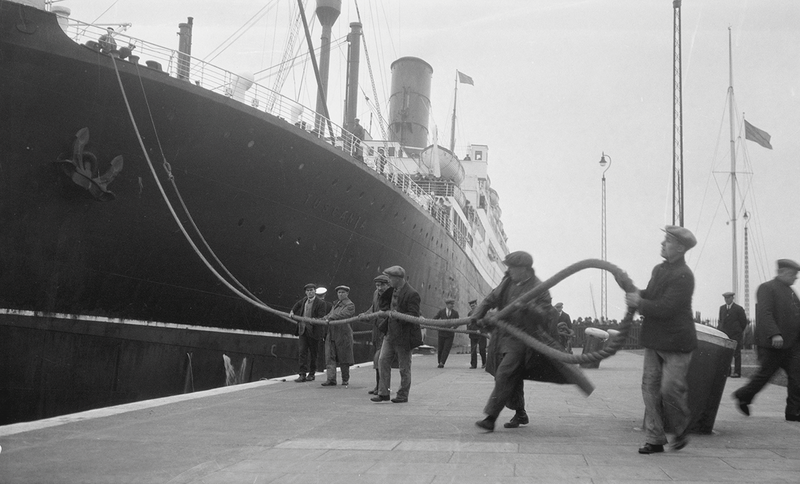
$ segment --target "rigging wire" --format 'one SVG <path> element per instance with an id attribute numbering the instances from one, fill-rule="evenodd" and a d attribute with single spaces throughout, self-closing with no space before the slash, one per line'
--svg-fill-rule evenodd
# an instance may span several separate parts
<path id="1" fill-rule="evenodd" d="M 269 10 L 276 5 L 276 1 L 274 0 L 273 1 L 265 5 L 252 16 L 239 28 L 202 59 L 203 61 L 211 63 L 217 57 L 230 47 L 268 13 Z"/>

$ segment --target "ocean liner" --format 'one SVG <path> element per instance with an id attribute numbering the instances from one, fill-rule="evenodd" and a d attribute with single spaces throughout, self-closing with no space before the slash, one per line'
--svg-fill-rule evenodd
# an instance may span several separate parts
<path id="1" fill-rule="evenodd" d="M 447 297 L 454 297 L 465 314 L 468 300 L 484 296 L 503 277 L 502 259 L 507 252 L 497 193 L 489 186 L 487 145 L 471 145 L 462 158 L 428 140 L 428 113 L 432 67 L 419 58 L 404 57 L 393 62 L 389 121 L 381 137 L 366 133 L 363 142 L 325 116 L 325 110 L 306 108 L 249 79 L 193 58 L 185 34 L 176 52 L 117 32 L 111 45 L 104 28 L 69 19 L 64 8 L 48 12 L 43 0 L 0 1 L 0 401 L 0 424 L 43 418 L 88 409 L 295 373 L 297 353 L 293 322 L 264 310 L 264 306 L 287 312 L 309 281 L 326 287 L 348 284 L 358 313 L 370 306 L 374 277 L 388 266 L 401 265 L 422 296 L 424 316 L 431 317 Z M 372 352 L 366 335 L 356 338 L 357 361 L 368 361 Z M 317 16 L 336 5 L 337 1 L 319 1 Z M 352 129 L 353 114 L 342 123 Z"/>

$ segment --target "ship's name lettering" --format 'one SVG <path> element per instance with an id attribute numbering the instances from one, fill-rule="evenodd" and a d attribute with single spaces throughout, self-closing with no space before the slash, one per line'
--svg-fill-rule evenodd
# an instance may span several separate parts
<path id="1" fill-rule="evenodd" d="M 325 214 L 329 214 L 334 218 L 353 228 L 362 229 L 366 226 L 366 220 L 362 219 L 362 217 L 349 210 L 344 210 L 337 206 L 331 204 L 312 194 L 308 194 L 304 203 L 304 205 L 309 206 L 314 210 Z"/>

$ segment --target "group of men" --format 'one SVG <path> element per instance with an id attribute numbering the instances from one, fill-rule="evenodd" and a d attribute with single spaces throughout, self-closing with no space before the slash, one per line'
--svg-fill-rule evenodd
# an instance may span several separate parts
<path id="1" fill-rule="evenodd" d="M 337 386 L 337 364 L 341 368 L 342 385 L 347 386 L 349 382 L 349 367 L 354 363 L 353 348 L 353 333 L 350 324 L 329 324 L 333 321 L 346 319 L 355 315 L 355 306 L 349 298 L 350 287 L 344 285 L 336 286 L 337 299 L 336 303 L 330 304 L 316 294 L 317 285 L 310 283 L 305 286 L 305 296 L 294 305 L 289 314 L 319 320 L 325 324 L 316 324 L 299 320 L 297 326 L 299 361 L 299 376 L 294 382 L 314 381 L 317 367 L 319 344 L 324 341 L 324 349 L 327 379 L 321 386 Z"/>
<path id="2" fill-rule="evenodd" d="M 320 340 L 324 338 L 327 379 L 321 386 L 337 386 L 337 366 L 341 369 L 342 385 L 349 386 L 349 368 L 353 363 L 353 332 L 349 323 L 335 323 L 355 316 L 355 306 L 349 298 L 350 287 L 341 285 L 336 288 L 338 301 L 329 308 L 321 298 L 316 296 L 316 284 L 307 284 L 305 288 L 306 296 L 295 304 L 289 314 L 322 321 L 318 324 L 298 320 L 297 326 L 299 358 L 299 376 L 296 382 L 313 381 L 316 370 L 317 348 Z M 373 320 L 373 339 L 376 349 L 373 365 L 376 371 L 376 386 L 370 393 L 374 402 L 390 401 L 394 403 L 404 403 L 408 401 L 411 384 L 411 356 L 413 348 L 422 344 L 422 335 L 419 325 L 396 317 L 383 316 Z M 421 295 L 406 281 L 406 272 L 401 266 L 391 266 L 374 279 L 375 289 L 372 306 L 364 313 L 391 311 L 416 317 L 420 316 Z M 397 361 L 400 369 L 400 386 L 394 399 L 390 397 L 392 361 Z"/>
<path id="3" fill-rule="evenodd" d="M 626 293 L 626 305 L 638 311 L 643 319 L 639 340 L 644 349 L 642 392 L 645 409 L 645 444 L 637 451 L 642 454 L 661 453 L 669 442 L 665 428 L 675 435 L 670 444 L 674 451 L 687 446 L 691 422 L 687 378 L 692 355 L 698 344 L 691 305 L 695 285 L 693 273 L 686 263 L 685 253 L 697 244 L 695 236 L 686 228 L 668 225 L 661 246 L 662 263 L 656 266 L 645 289 Z M 500 311 L 541 283 L 533 268 L 533 258 L 528 252 L 519 251 L 508 254 L 504 260 L 507 270 L 504 280 L 480 303 L 471 299 L 468 329 L 484 332 L 493 331 L 488 365 L 495 378 L 494 387 L 484 408 L 485 417 L 475 423 L 479 428 L 491 432 L 501 411 L 506 407 L 515 412 L 504 428 L 515 428 L 529 423 L 524 396 L 524 380 L 530 377 L 531 349 L 522 341 L 508 332 L 485 326 L 483 319 L 492 308 Z M 734 393 L 738 409 L 746 415 L 750 414 L 749 405 L 778 369 L 783 368 L 788 376 L 786 421 L 800 421 L 800 302 L 791 287 L 797 278 L 800 264 L 787 259 L 780 259 L 776 278 L 761 285 L 757 292 L 757 325 L 754 333 L 760 367 L 749 383 Z M 396 360 L 400 368 L 401 384 L 393 403 L 407 402 L 411 383 L 411 350 L 423 342 L 419 325 L 392 316 L 376 319 L 373 340 L 377 349 L 374 364 L 376 371 L 376 387 L 370 392 L 373 402 L 390 401 L 391 363 Z M 555 343 L 560 336 L 571 337 L 561 305 L 552 306 L 549 291 L 543 292 L 504 319 L 508 324 L 567 352 L 569 347 Z M 420 313 L 420 295 L 407 283 L 403 267 L 392 266 L 375 278 L 376 289 L 369 312 L 392 311 L 418 317 Z M 741 307 L 733 303 L 734 292 L 723 293 L 726 304 L 720 308 L 720 328 L 737 343 L 732 378 L 741 376 L 741 349 L 744 330 L 748 322 Z M 339 302 L 322 318 L 327 321 L 353 316 L 354 310 L 347 296 L 349 288 L 338 286 Z M 477 368 L 477 352 L 481 355 L 482 366 L 487 367 L 486 337 L 472 333 L 471 340 L 471 368 Z M 440 330 L 438 368 L 444 368 L 452 344 L 453 332 Z M 319 318 L 315 303 L 299 301 L 292 312 Z M 434 319 L 459 319 L 453 300 L 449 299 Z M 338 346 L 327 345 L 329 383 L 335 384 L 335 361 L 331 375 L 331 354 L 340 357 Z M 301 340 L 309 328 L 298 325 Z M 303 371 L 303 349 L 307 344 L 301 342 L 301 379 Z M 310 285 L 305 289 L 310 302 L 314 288 Z M 350 360 L 352 364 L 352 334 L 350 330 Z M 342 367 L 344 384 L 349 373 Z M 553 337 L 553 321 L 558 333 Z"/>
<path id="4" fill-rule="evenodd" d="M 654 268 L 646 289 L 625 294 L 626 304 L 639 312 L 643 319 L 639 342 L 644 348 L 642 393 L 645 410 L 645 444 L 637 451 L 642 454 L 661 453 L 668 442 L 665 428 L 675 434 L 671 444 L 673 450 L 681 450 L 688 444 L 691 419 L 688 397 L 687 376 L 693 352 L 698 345 L 691 306 L 695 277 L 685 261 L 685 253 L 698 243 L 693 234 L 683 227 L 667 225 L 661 247 L 662 263 Z M 757 393 L 764 387 L 779 368 L 786 370 L 788 381 L 785 415 L 786 421 L 800 421 L 800 302 L 791 287 L 797 278 L 800 265 L 790 260 L 782 259 L 777 262 L 778 273 L 776 278 L 761 285 L 757 292 L 757 324 L 755 334 L 760 366 L 748 384 L 734 392 L 738 410 L 750 416 L 749 406 Z M 530 422 L 525 407 L 523 384 L 531 351 L 518 339 L 505 332 L 495 332 L 497 355 L 489 355 L 497 359 L 494 388 L 484 409 L 485 418 L 476 422 L 478 427 L 490 432 L 494 430 L 496 420 L 504 407 L 514 410 L 514 415 L 503 427 L 515 428 Z M 492 307 L 500 310 L 541 283 L 532 268 L 533 258 L 526 252 L 513 252 L 504 261 L 508 268 L 506 278 L 470 315 L 480 320 Z M 549 292 L 545 291 L 508 318 L 508 322 L 535 337 L 543 332 L 551 309 Z M 720 327 L 737 342 L 732 377 L 741 376 L 741 348 L 743 332 L 748 323 L 740 306 L 733 304 L 733 293 L 724 293 L 726 304 L 720 308 Z"/>

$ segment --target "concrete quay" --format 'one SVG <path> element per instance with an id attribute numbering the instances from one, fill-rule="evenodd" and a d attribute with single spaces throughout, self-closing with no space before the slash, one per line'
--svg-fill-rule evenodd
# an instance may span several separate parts
<path id="1" fill-rule="evenodd" d="M 683 451 L 641 456 L 636 449 L 645 442 L 641 426 L 643 407 L 640 388 L 642 356 L 624 351 L 585 372 L 597 389 L 587 398 L 573 386 L 525 382 L 530 424 L 513 430 L 501 427 L 513 414 L 504 410 L 494 433 L 485 433 L 475 426 L 494 381 L 485 371 L 468 369 L 468 355 L 452 354 L 444 369 L 438 369 L 435 355 L 414 355 L 412 366 L 412 386 L 408 403 L 371 403 L 367 391 L 375 385 L 371 363 L 353 368 L 350 387 L 321 387 L 322 373 L 315 382 L 293 383 L 294 375 L 284 381 L 272 380 L 92 411 L 39 421 L 0 427 L 0 483 L 154 483 L 187 484 L 238 483 L 412 484 L 561 483 L 623 483 L 800 482 L 800 423 L 784 421 L 785 387 L 769 386 L 754 401 L 751 418 L 739 414 L 729 394 L 746 380 L 729 378 L 712 435 L 695 435 Z M 393 387 L 399 385 L 399 373 L 393 371 Z"/>

